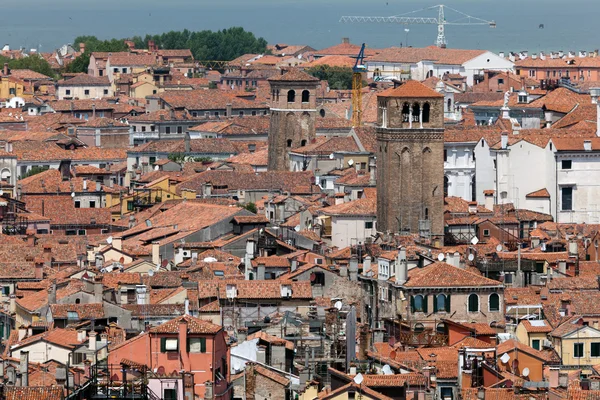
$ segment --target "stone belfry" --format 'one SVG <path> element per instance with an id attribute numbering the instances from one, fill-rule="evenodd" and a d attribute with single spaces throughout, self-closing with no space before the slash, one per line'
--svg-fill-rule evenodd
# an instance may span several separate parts
<path id="1" fill-rule="evenodd" d="M 306 145 L 316 138 L 315 120 L 317 111 L 316 106 L 317 89 L 320 80 L 312 76 L 296 69 L 292 69 L 285 73 L 268 79 L 271 91 L 270 123 L 268 141 L 269 145 L 268 156 L 268 171 L 290 171 L 288 152 L 292 149 Z"/>
<path id="2" fill-rule="evenodd" d="M 443 215 L 444 207 L 443 181 L 444 177 L 443 162 L 444 140 L 444 96 L 416 81 L 409 80 L 400 86 L 383 91 L 378 95 L 377 150 L 377 230 L 384 233 L 419 233 L 440 243 L 444 233 Z"/>

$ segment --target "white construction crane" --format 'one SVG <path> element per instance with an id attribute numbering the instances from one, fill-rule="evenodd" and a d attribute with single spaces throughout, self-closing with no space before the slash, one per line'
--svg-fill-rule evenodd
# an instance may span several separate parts
<path id="1" fill-rule="evenodd" d="M 444 5 L 437 5 L 406 13 L 394 16 L 383 17 L 371 16 L 345 16 L 341 17 L 340 22 L 358 23 L 395 23 L 404 25 L 413 24 L 438 24 L 438 32 L 435 44 L 441 48 L 445 48 L 447 44 L 445 34 L 445 25 L 488 25 L 492 28 L 496 27 L 495 21 L 488 21 L 480 18 L 474 17 Z M 438 17 L 427 17 L 407 16 L 409 15 L 433 9 L 438 9 Z M 448 9 L 461 15 L 459 19 L 452 21 L 447 21 L 445 17 L 444 9 Z"/>

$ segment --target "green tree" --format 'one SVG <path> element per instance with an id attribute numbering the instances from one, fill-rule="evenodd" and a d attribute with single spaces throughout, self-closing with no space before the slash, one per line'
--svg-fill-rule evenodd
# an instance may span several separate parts
<path id="1" fill-rule="evenodd" d="M 36 175 L 49 169 L 49 167 L 33 166 L 21 179 Z"/>
<path id="2" fill-rule="evenodd" d="M 67 67 L 67 72 L 74 73 L 87 73 L 89 64 L 90 57 L 90 53 L 86 51 L 82 54 L 73 60 Z"/>
<path id="3" fill-rule="evenodd" d="M 347 67 L 330 66 L 326 65 L 320 65 L 307 69 L 305 72 L 322 80 L 328 81 L 330 88 L 340 90 L 347 90 L 352 88 L 352 80 L 353 72 L 351 68 Z"/>
<path id="4" fill-rule="evenodd" d="M 11 59 L 4 57 L 0 56 L 0 66 L 7 62 L 10 69 L 18 70 L 19 69 L 29 69 L 34 71 L 45 75 L 51 77 L 55 77 L 55 73 L 52 69 L 48 62 L 42 57 L 35 54 L 33 54 L 26 57 L 19 59 Z"/>
<path id="5" fill-rule="evenodd" d="M 255 203 L 251 202 L 244 204 L 243 207 L 244 208 L 249 211 L 255 214 L 258 212 L 257 207 Z"/>

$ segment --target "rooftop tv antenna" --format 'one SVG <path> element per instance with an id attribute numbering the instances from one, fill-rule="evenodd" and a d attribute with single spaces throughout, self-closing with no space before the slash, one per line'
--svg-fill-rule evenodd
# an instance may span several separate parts
<path id="1" fill-rule="evenodd" d="M 438 25 L 438 31 L 437 38 L 435 42 L 436 46 L 444 49 L 447 45 L 445 33 L 445 25 L 487 25 L 492 28 L 496 27 L 495 21 L 490 21 L 471 16 L 455 9 L 444 5 L 435 5 L 437 6 L 428 7 L 406 13 L 393 16 L 345 16 L 341 17 L 340 22 L 355 23 L 393 23 L 405 25 L 414 24 L 431 24 Z M 437 18 L 433 17 L 411 16 L 414 14 L 424 11 L 432 10 L 437 8 L 438 12 Z M 446 9 L 458 14 L 461 17 L 452 21 L 447 21 L 445 13 Z"/>

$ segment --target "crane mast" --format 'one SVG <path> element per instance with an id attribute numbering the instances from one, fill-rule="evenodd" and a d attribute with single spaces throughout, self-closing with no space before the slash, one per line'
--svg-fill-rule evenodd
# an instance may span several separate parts
<path id="1" fill-rule="evenodd" d="M 445 25 L 487 25 L 493 28 L 497 27 L 495 21 L 490 21 L 475 17 L 469 15 L 444 5 L 438 5 L 403 14 L 385 17 L 381 16 L 345 16 L 341 17 L 340 22 L 353 23 L 392 23 L 405 25 L 414 24 L 434 24 L 438 26 L 437 38 L 435 44 L 441 48 L 445 48 L 447 44 L 445 33 Z M 433 17 L 408 16 L 408 15 L 433 9 L 438 9 L 438 17 Z M 460 15 L 459 19 L 452 21 L 446 20 L 445 9 L 450 10 Z"/>

